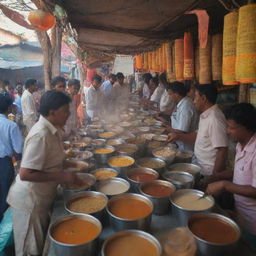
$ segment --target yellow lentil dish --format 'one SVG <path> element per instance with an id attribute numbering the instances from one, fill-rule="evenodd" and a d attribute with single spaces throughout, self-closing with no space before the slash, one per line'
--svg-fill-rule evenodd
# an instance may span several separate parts
<path id="1" fill-rule="evenodd" d="M 134 162 L 134 160 L 126 157 L 118 157 L 114 158 L 111 158 L 108 162 L 110 166 L 120 167 L 124 167 L 131 166 Z"/>
<path id="2" fill-rule="evenodd" d="M 93 172 L 93 175 L 97 178 L 95 179 L 102 180 L 112 178 L 117 176 L 117 173 L 113 171 L 105 169 L 98 169 L 97 171 Z"/>
<path id="3" fill-rule="evenodd" d="M 106 198 L 105 198 L 102 196 L 84 196 L 86 197 L 82 197 L 75 200 L 68 205 L 68 209 L 74 212 L 78 213 L 82 213 L 89 214 L 97 212 L 101 210 L 106 206 L 107 202 Z"/>
<path id="4" fill-rule="evenodd" d="M 110 148 L 97 148 L 99 149 L 96 149 L 95 148 L 94 153 L 99 154 L 108 154 L 114 152 L 114 150 Z"/>
<path id="5" fill-rule="evenodd" d="M 116 134 L 113 132 L 102 132 L 104 133 L 100 133 L 99 136 L 103 138 L 110 138 L 115 136 Z"/>

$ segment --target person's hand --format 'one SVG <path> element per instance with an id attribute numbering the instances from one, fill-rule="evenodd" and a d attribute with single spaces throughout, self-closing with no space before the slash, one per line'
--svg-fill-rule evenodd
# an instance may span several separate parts
<path id="1" fill-rule="evenodd" d="M 216 181 L 218 182 L 214 182 L 209 184 L 208 185 L 205 192 L 208 194 L 216 196 L 220 195 L 225 189 L 225 185 L 227 181 Z"/>
<path id="2" fill-rule="evenodd" d="M 73 172 L 62 172 L 61 174 L 61 178 L 60 183 L 61 183 L 69 185 L 73 185 L 78 183 L 78 179 L 77 175 Z"/>
<path id="3" fill-rule="evenodd" d="M 179 134 L 174 132 L 168 134 L 168 138 L 167 142 L 171 142 L 179 140 Z"/>

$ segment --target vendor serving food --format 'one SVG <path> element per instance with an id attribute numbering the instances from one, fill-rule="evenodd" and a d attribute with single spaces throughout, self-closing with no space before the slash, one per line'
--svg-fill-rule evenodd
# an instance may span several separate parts
<path id="1" fill-rule="evenodd" d="M 256 221 L 255 223 L 256 215 L 256 120 L 255 122 L 256 112 L 255 107 L 247 103 L 241 103 L 232 107 L 227 116 L 228 130 L 228 134 L 237 142 L 234 171 L 227 171 L 221 172 L 215 175 L 215 178 L 221 180 L 221 181 L 214 182 L 208 185 L 206 193 L 218 195 L 225 191 L 233 193 L 235 201 L 235 209 L 239 223 L 244 229 L 245 238 L 256 248 Z M 228 180 L 233 177 L 233 182 Z"/>
<path id="2" fill-rule="evenodd" d="M 64 167 L 64 152 L 61 137 L 59 131 L 65 124 L 69 115 L 69 108 L 70 98 L 62 92 L 53 90 L 47 92 L 41 97 L 40 110 L 41 115 L 39 120 L 33 127 L 26 138 L 25 142 L 21 167 L 14 183 L 9 192 L 7 200 L 12 209 L 14 234 L 16 256 L 31 255 L 38 255 L 42 254 L 46 234 L 48 226 L 50 208 L 54 200 L 58 183 L 73 184 L 79 183 L 79 181 L 74 173 L 62 171 Z"/>

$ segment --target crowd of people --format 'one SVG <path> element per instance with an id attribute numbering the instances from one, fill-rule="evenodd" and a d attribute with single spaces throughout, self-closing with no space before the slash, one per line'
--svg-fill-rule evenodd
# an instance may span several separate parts
<path id="1" fill-rule="evenodd" d="M 131 87 L 124 82 L 125 76 L 121 73 L 109 75 L 104 82 L 99 74 L 93 76 L 90 87 L 81 89 L 80 80 L 72 79 L 67 82 L 63 77 L 55 77 L 50 84 L 52 88 L 41 96 L 39 107 L 33 95 L 37 89 L 37 81 L 29 78 L 25 83 L 24 88 L 20 85 L 16 87 L 15 93 L 11 94 L 6 88 L 1 87 L 0 98 L 0 221 L 9 203 L 12 209 L 16 255 L 40 255 L 43 249 L 46 232 L 48 225 L 49 212 L 55 196 L 57 185 L 61 183 L 73 184 L 79 182 L 74 174 L 70 172 L 62 172 L 63 168 L 71 164 L 65 161 L 62 141 L 75 136 L 78 128 L 90 124 L 94 120 L 128 110 Z M 192 161 L 201 167 L 200 188 L 217 197 L 224 193 L 234 194 L 234 206 L 238 221 L 242 225 L 249 240 L 255 245 L 256 241 L 256 125 L 256 108 L 247 102 L 234 105 L 224 114 L 216 103 L 218 94 L 217 88 L 213 84 L 201 85 L 194 85 L 190 83 L 174 82 L 168 83 L 165 73 L 153 76 L 149 73 L 145 73 L 135 91 L 140 97 L 140 107 L 148 111 L 157 119 L 162 121 L 170 142 L 175 142 L 180 150 L 189 150 L 194 151 L 194 157 Z M 232 170 L 227 170 L 228 149 L 230 138 L 237 143 L 235 160 Z M 13 159 L 21 161 L 19 172 L 15 178 Z M 15 112 L 16 117 L 16 123 L 7 118 L 11 111 Z"/>

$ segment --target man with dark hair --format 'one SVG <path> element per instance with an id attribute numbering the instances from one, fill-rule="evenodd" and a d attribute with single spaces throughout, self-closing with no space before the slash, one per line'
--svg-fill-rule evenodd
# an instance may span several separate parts
<path id="1" fill-rule="evenodd" d="M 173 102 L 175 102 L 177 106 L 174 112 L 172 113 L 171 118 L 171 127 L 170 132 L 187 133 L 195 132 L 197 130 L 198 124 L 198 115 L 192 100 L 188 97 L 186 96 L 187 94 L 187 90 L 184 84 L 180 82 L 173 82 L 175 83 L 171 83 L 168 92 Z M 194 143 L 185 143 L 181 141 L 177 141 L 180 150 L 193 150 L 194 148 Z"/>
<path id="2" fill-rule="evenodd" d="M 75 173 L 62 171 L 64 167 L 64 153 L 62 141 L 59 129 L 64 127 L 69 115 L 69 108 L 70 98 L 64 93 L 52 90 L 45 93 L 42 97 L 40 103 L 40 111 L 41 115 L 38 122 L 33 126 L 25 140 L 23 155 L 21 163 L 21 167 L 14 183 L 11 187 L 8 196 L 7 201 L 12 208 L 14 235 L 16 256 L 33 255 L 41 255 L 43 250 L 45 238 L 47 233 L 50 209 L 56 195 L 57 187 L 59 183 L 71 184 L 78 183 Z"/>
<path id="3" fill-rule="evenodd" d="M 11 98 L 9 95 L 5 95 L 0 94 L 0 223 L 4 213 L 8 206 L 6 202 L 6 198 L 10 187 L 14 179 L 14 169 L 12 161 L 12 157 L 15 156 L 16 160 L 20 159 L 23 147 L 23 139 L 19 129 L 16 123 L 8 119 L 7 117 L 11 110 L 12 103 L 13 103 Z"/>
<path id="4" fill-rule="evenodd" d="M 70 104 L 70 115 L 68 119 L 64 128 L 65 132 L 65 137 L 67 137 L 75 135 L 78 123 L 77 110 L 78 105 L 77 104 L 75 100 L 76 95 L 79 93 L 81 85 L 80 86 L 80 81 L 77 79 L 70 79 L 68 82 L 68 91 L 70 98 L 71 96 L 72 101 Z"/>
<path id="5" fill-rule="evenodd" d="M 64 92 L 66 89 L 66 82 L 65 78 L 60 76 L 57 76 L 53 78 L 51 82 L 51 86 L 53 90 L 60 91 Z"/>
<path id="6" fill-rule="evenodd" d="M 207 85 L 200 85 L 196 86 L 195 97 L 194 101 L 196 109 L 201 113 L 200 118 L 199 124 L 199 128 L 197 132 L 187 134 L 181 133 L 172 133 L 169 141 L 178 140 L 182 141 L 186 143 L 191 143 L 195 142 L 195 151 L 194 151 L 197 163 L 201 166 L 201 173 L 204 178 L 203 183 L 207 183 L 209 176 L 215 175 L 224 169 L 225 167 L 227 155 L 228 140 L 226 132 L 226 123 L 225 116 L 216 104 L 217 94 L 217 88 L 213 85 L 209 84 Z"/>
<path id="7" fill-rule="evenodd" d="M 37 81 L 34 79 L 28 79 L 25 83 L 25 90 L 22 95 L 21 99 L 21 103 L 23 116 L 23 123 L 25 126 L 26 130 L 25 134 L 27 135 L 30 130 L 37 120 L 37 111 L 35 101 L 32 94 L 37 90 Z"/>
<path id="8" fill-rule="evenodd" d="M 229 192 L 234 194 L 235 204 L 235 208 L 238 218 L 239 224 L 244 228 L 244 236 L 253 247 L 256 248 L 256 224 L 255 220 L 256 216 L 256 109 L 251 104 L 245 103 L 241 103 L 233 106 L 227 114 L 228 134 L 237 143 L 236 152 L 234 171 L 226 171 L 219 173 L 215 176 L 216 179 L 221 180 L 208 185 L 206 192 L 213 195 L 217 196 L 224 192 Z M 233 182 L 229 181 L 233 176 Z"/>
<path id="9" fill-rule="evenodd" d="M 130 93 L 129 86 L 124 81 L 124 77 L 123 73 L 119 72 L 116 75 L 117 80 L 113 86 L 113 92 L 114 104 L 113 104 L 115 112 L 116 111 L 122 111 L 126 109 L 128 105 L 129 101 Z"/>
<path id="10" fill-rule="evenodd" d="M 150 99 L 150 95 L 151 97 L 150 92 L 149 85 L 151 78 L 152 80 L 152 75 L 149 73 L 144 73 L 142 77 L 144 82 L 143 89 L 143 99 Z"/>
<path id="11" fill-rule="evenodd" d="M 91 85 L 88 89 L 85 96 L 86 111 L 87 117 L 86 115 L 87 123 L 90 124 L 92 120 L 92 119 L 99 116 L 101 112 L 102 106 L 102 98 L 103 98 L 101 90 L 100 90 L 102 79 L 98 74 L 95 74 L 92 79 L 92 83 Z"/>

